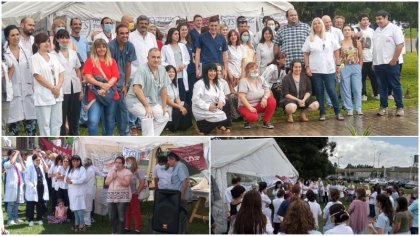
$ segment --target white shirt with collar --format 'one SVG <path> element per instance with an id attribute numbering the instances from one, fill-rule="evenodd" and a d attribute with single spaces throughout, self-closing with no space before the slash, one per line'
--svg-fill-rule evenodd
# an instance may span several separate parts
<path id="1" fill-rule="evenodd" d="M 93 42 L 98 39 L 104 39 L 107 43 L 111 43 L 109 42 L 116 38 L 116 33 L 111 33 L 111 40 L 109 40 L 109 38 L 104 34 L 106 33 L 102 32 L 94 36 Z"/>
<path id="2" fill-rule="evenodd" d="M 24 48 L 32 55 L 33 55 L 32 46 L 34 43 L 34 36 L 30 35 L 28 39 L 29 40 L 24 39 L 24 38 L 21 34 L 19 45 Z"/>
<path id="3" fill-rule="evenodd" d="M 390 22 L 383 28 L 379 27 L 375 30 L 373 37 L 373 65 L 389 64 L 393 57 L 397 45 L 404 44 L 405 40 L 401 29 L 397 26 Z"/>
<path id="4" fill-rule="evenodd" d="M 147 63 L 147 59 L 148 53 L 151 48 L 158 48 L 157 43 L 155 35 L 149 32 L 148 31 L 145 37 L 142 36 L 138 30 L 134 30 L 136 31 L 131 32 L 129 36 L 129 40 L 134 46 L 136 54 L 137 60 L 133 62 L 132 61 L 131 77 L 133 77 L 139 66 L 139 65 Z"/>
<path id="5" fill-rule="evenodd" d="M 331 26 L 330 30 L 326 32 L 329 32 L 338 43 L 340 43 L 344 38 L 344 36 L 341 30 L 335 27 Z"/>

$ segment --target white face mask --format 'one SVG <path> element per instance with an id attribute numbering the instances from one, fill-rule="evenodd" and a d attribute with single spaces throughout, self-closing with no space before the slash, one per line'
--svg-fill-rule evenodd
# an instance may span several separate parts
<path id="1" fill-rule="evenodd" d="M 270 29 L 271 27 L 271 29 L 274 33 L 275 29 L 275 25 L 267 25 Z"/>

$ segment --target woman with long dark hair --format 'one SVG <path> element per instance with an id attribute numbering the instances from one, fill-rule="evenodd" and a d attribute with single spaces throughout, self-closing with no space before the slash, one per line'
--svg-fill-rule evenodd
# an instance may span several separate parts
<path id="1" fill-rule="evenodd" d="M 376 199 L 377 200 L 377 204 L 381 211 L 381 212 L 378 216 L 375 223 L 371 222 L 370 222 L 368 226 L 372 231 L 373 234 L 390 234 L 392 231 L 392 227 L 394 219 L 394 210 L 391 202 L 388 196 L 384 194 L 379 194 Z"/>
<path id="2" fill-rule="evenodd" d="M 170 115 L 171 113 L 170 119 L 166 126 L 172 132 L 178 131 L 178 130 L 182 131 L 186 130 L 192 126 L 191 109 L 187 103 L 182 102 L 180 98 L 180 94 L 178 89 L 179 87 L 176 68 L 172 65 L 168 65 L 165 67 L 169 78 L 171 82 L 168 86 L 167 89 L 168 94 L 167 99 L 167 105 Z"/>
<path id="3" fill-rule="evenodd" d="M 203 78 L 195 83 L 193 93 L 192 104 L 193 104 L 192 108 L 193 114 L 196 120 L 199 135 L 200 134 L 209 134 L 212 130 L 216 128 L 221 133 L 230 133 L 230 129 L 226 128 L 227 122 L 227 116 L 223 111 L 223 107 L 225 104 L 225 97 L 223 92 L 219 84 L 217 74 L 217 66 L 214 64 L 209 64 L 204 69 Z"/>
<path id="4" fill-rule="evenodd" d="M 171 65 L 176 68 L 177 76 L 176 78 L 178 86 L 180 100 L 186 102 L 186 94 L 189 89 L 187 67 L 190 62 L 190 58 L 187 47 L 182 43 L 180 43 L 180 34 L 178 28 L 171 28 L 168 32 L 167 38 L 165 44 L 161 50 L 161 61 L 163 66 Z"/>
<path id="5" fill-rule="evenodd" d="M 180 36 L 180 38 L 179 42 L 184 44 L 186 47 L 188 51 L 190 59 L 190 61 L 187 67 L 188 86 L 189 90 L 187 91 L 186 92 L 186 97 L 185 101 L 191 108 L 192 104 L 192 100 L 191 102 L 193 92 L 193 88 L 196 81 L 195 70 L 195 64 L 193 55 L 194 53 L 195 47 L 193 43 L 190 35 L 188 31 L 188 27 L 187 23 L 184 22 L 179 24 L 177 28 L 179 32 Z"/>
<path id="6" fill-rule="evenodd" d="M 278 53 L 271 62 L 266 65 L 265 69 L 262 73 L 261 76 L 266 80 L 270 87 L 274 97 L 276 99 L 277 105 L 280 105 L 280 101 L 282 98 L 282 84 L 283 80 L 286 75 L 285 64 L 285 54 L 281 53 Z"/>
<path id="7" fill-rule="evenodd" d="M 232 223 L 228 234 L 273 234 L 273 229 L 270 220 L 267 216 L 262 213 L 262 202 L 260 192 L 252 190 L 245 193 L 242 202 L 241 207 L 235 218 Z"/>
<path id="8" fill-rule="evenodd" d="M 71 40 L 68 31 L 64 29 L 60 29 L 54 36 L 54 42 L 55 48 L 52 52 L 58 59 L 61 64 L 65 69 L 64 74 L 64 82 L 62 87 L 63 89 L 64 99 L 62 105 L 62 117 L 63 123 L 61 127 L 61 135 L 79 135 L 79 123 L 81 107 L 81 101 L 83 97 L 82 84 L 82 78 L 80 68 L 81 64 L 76 51 L 69 48 Z M 68 133 L 66 129 L 66 122 L 68 125 Z"/>
<path id="9" fill-rule="evenodd" d="M 265 71 L 265 70 L 267 66 L 274 58 L 273 48 L 274 44 L 272 41 L 274 37 L 274 34 L 271 28 L 267 26 L 262 29 L 262 36 L 257 46 L 256 51 L 256 62 L 259 68 L 260 75 L 261 74 Z"/>
<path id="10" fill-rule="evenodd" d="M 9 25 L 4 30 L 4 35 L 7 41 L 7 45 L 4 50 L 5 60 L 11 61 L 11 66 L 15 70 L 10 78 L 12 85 L 13 96 L 10 101 L 9 106 L 13 110 L 9 110 L 8 114 L 3 113 L 4 119 L 8 125 L 8 135 L 14 136 L 19 134 L 18 129 L 18 124 L 22 121 L 26 136 L 32 136 L 36 135 L 36 114 L 34 100 L 34 80 L 32 76 L 32 53 L 19 45 L 20 39 L 20 35 L 18 27 L 14 25 Z"/>
<path id="11" fill-rule="evenodd" d="M 75 223 L 72 229 L 76 232 L 81 232 L 86 231 L 86 226 L 84 220 L 84 211 L 86 208 L 85 199 L 86 195 L 84 187 L 84 183 L 86 179 L 86 171 L 82 164 L 81 158 L 77 155 L 73 155 L 71 158 L 70 167 L 64 179 L 64 180 L 68 185 L 68 194 L 70 202 L 70 210 L 74 213 L 75 219 Z"/>

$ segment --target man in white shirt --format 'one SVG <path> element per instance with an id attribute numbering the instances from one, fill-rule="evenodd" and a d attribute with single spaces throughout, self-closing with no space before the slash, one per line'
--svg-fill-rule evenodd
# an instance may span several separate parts
<path id="1" fill-rule="evenodd" d="M 33 54 L 32 48 L 33 43 L 34 45 L 34 38 L 33 34 L 35 30 L 35 23 L 32 17 L 24 17 L 21 21 L 20 28 L 21 26 L 21 37 L 20 42 L 19 44 L 29 52 L 30 52 L 32 56 L 32 52 Z"/>
<path id="2" fill-rule="evenodd" d="M 149 18 L 144 15 L 140 15 L 137 19 L 136 24 L 137 30 L 130 33 L 129 37 L 129 41 L 134 45 L 136 53 L 137 60 L 132 62 L 131 78 L 135 74 L 139 66 L 139 65 L 147 63 L 147 58 L 149 50 L 153 48 L 158 48 L 155 35 L 147 31 L 149 24 Z"/>
<path id="3" fill-rule="evenodd" d="M 404 116 L 404 108 L 402 96 L 402 89 L 400 81 L 400 65 L 398 60 L 405 42 L 401 28 L 400 28 L 389 21 L 389 13 L 383 10 L 380 10 L 375 14 L 376 22 L 378 26 L 373 35 L 373 64 L 376 77 L 379 85 L 380 101 L 380 107 L 378 113 L 379 116 L 383 116 L 387 113 L 388 101 L 388 86 L 391 86 L 393 92 L 394 100 L 396 104 L 396 108 L 395 116 Z"/>
<path id="4" fill-rule="evenodd" d="M 359 18 L 359 24 L 355 28 L 355 35 L 361 43 L 362 47 L 363 60 L 362 73 L 362 101 L 367 101 L 366 84 L 366 77 L 368 76 L 372 87 L 373 95 L 374 99 L 379 99 L 378 83 L 372 68 L 372 59 L 373 47 L 372 42 L 374 31 L 370 26 L 369 18 L 367 14 L 362 14 Z"/>
<path id="5" fill-rule="evenodd" d="M 325 26 L 326 30 L 326 32 L 329 32 L 333 37 L 335 41 L 339 44 L 344 38 L 344 36 L 341 29 L 337 28 L 332 26 L 332 22 L 330 16 L 326 15 L 325 14 L 322 18 L 322 20 Z M 325 87 L 324 89 L 324 95 L 326 99 L 327 105 L 330 109 L 332 107 L 332 103 L 330 98 L 326 91 Z"/>
<path id="6" fill-rule="evenodd" d="M 113 27 L 113 23 L 112 19 L 108 17 L 104 17 L 101 21 L 101 27 L 103 31 L 104 32 L 98 33 L 100 34 L 95 35 L 93 41 L 94 41 L 101 38 L 102 39 L 103 39 L 108 43 L 115 39 L 116 35 L 115 33 L 112 33 Z"/>

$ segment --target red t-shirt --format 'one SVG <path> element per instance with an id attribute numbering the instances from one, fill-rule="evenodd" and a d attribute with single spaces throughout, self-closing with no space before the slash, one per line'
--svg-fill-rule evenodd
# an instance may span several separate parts
<path id="1" fill-rule="evenodd" d="M 100 61 L 100 64 L 102 69 L 106 76 L 105 80 L 106 79 L 108 80 L 113 77 L 116 77 L 118 82 L 119 76 L 118 65 L 114 59 L 112 59 L 112 64 L 111 66 L 107 66 L 104 61 Z M 90 58 L 86 60 L 86 61 L 83 68 L 83 73 L 86 74 L 96 75 L 102 77 L 104 77 L 99 69 L 94 67 L 93 64 L 92 60 Z M 89 89 L 87 96 L 88 102 L 92 101 L 95 97 L 92 91 Z M 114 96 L 114 100 L 117 101 L 119 100 L 119 95 L 117 90 Z"/>

